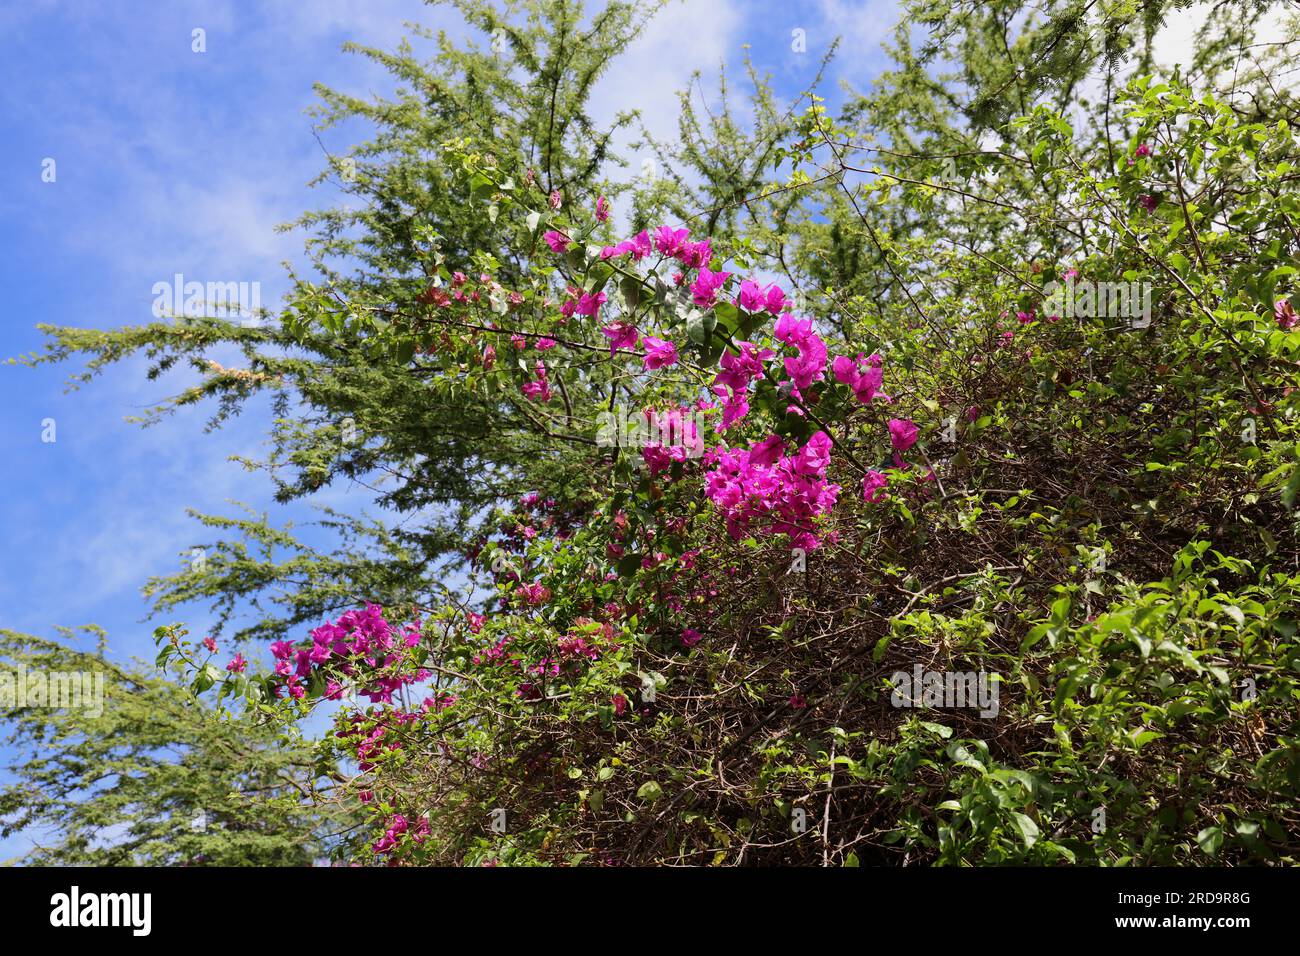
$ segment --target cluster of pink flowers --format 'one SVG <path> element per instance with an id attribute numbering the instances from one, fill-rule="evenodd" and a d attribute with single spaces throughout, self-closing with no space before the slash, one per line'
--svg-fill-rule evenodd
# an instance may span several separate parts
<path id="1" fill-rule="evenodd" d="M 812 528 L 814 519 L 829 512 L 835 504 L 840 487 L 825 480 L 831 445 L 830 437 L 824 432 L 817 432 L 795 455 L 783 455 L 784 440 L 775 434 L 749 450 L 712 450 L 705 459 L 711 470 L 706 473 L 706 494 L 723 512 L 729 533 L 736 541 L 745 536 L 755 522 L 762 522 L 770 533 L 789 535 L 792 546 L 811 550 L 820 546 L 821 540 Z"/>
<path id="2" fill-rule="evenodd" d="M 612 358 L 619 349 L 631 350 L 636 348 L 639 340 L 639 333 L 633 324 L 629 322 L 618 322 L 602 328 L 602 332 L 610 341 L 610 354 Z"/>
<path id="3" fill-rule="evenodd" d="M 358 763 L 358 768 L 363 772 L 370 772 L 385 755 L 403 749 L 399 741 L 389 739 L 390 732 L 400 732 L 403 728 L 421 720 L 424 714 L 395 711 L 387 711 L 374 718 L 358 713 L 353 713 L 347 718 L 343 727 L 334 735 L 354 750 Z M 375 724 L 367 730 L 365 725 L 373 720 Z"/>
<path id="4" fill-rule="evenodd" d="M 919 432 L 918 426 L 909 419 L 890 419 L 887 426 L 890 434 L 891 443 L 896 451 L 901 453 L 911 448 L 917 440 Z"/>
<path id="5" fill-rule="evenodd" d="M 523 596 L 528 604 L 534 606 L 542 604 L 550 600 L 551 596 L 551 590 L 547 587 L 539 583 L 521 584 L 518 590 Z"/>
<path id="6" fill-rule="evenodd" d="M 525 335 L 516 333 L 511 335 L 511 342 L 513 347 L 518 351 L 525 351 L 529 346 L 529 338 Z M 540 351 L 546 351 L 555 348 L 558 344 L 555 340 L 545 337 L 537 337 L 533 343 L 536 349 Z M 495 349 L 492 354 L 495 356 Z"/>
<path id="7" fill-rule="evenodd" d="M 774 354 L 770 349 L 760 349 L 747 342 L 740 342 L 740 354 L 725 352 L 721 359 L 722 371 L 715 376 L 713 387 L 715 394 L 725 398 L 722 418 L 717 428 L 720 433 L 745 417 L 749 410 L 747 398 L 750 382 L 764 374 L 764 362 Z"/>
<path id="8" fill-rule="evenodd" d="M 765 311 L 775 315 L 779 314 L 788 309 L 783 290 L 774 284 L 764 288 L 752 279 L 744 279 L 741 284 L 735 304 L 740 308 L 751 313 Z"/>
<path id="9" fill-rule="evenodd" d="M 677 364 L 679 360 L 675 344 L 670 341 L 663 340 L 647 335 L 643 340 L 646 353 L 643 362 L 645 370 L 653 370 Z"/>
<path id="10" fill-rule="evenodd" d="M 828 434 L 819 431 L 793 455 L 784 454 L 784 440 L 775 434 L 751 449 L 716 449 L 706 455 L 706 494 L 723 512 L 730 535 L 739 539 L 756 523 L 772 534 L 787 534 L 795 547 L 816 548 L 821 542 L 811 525 L 834 506 L 840 488 L 825 478 L 832 442 Z M 751 315 L 766 313 L 776 317 L 772 336 L 795 353 L 781 356 L 784 378 L 781 391 L 802 403 L 817 397 L 803 394 L 826 378 L 829 354 L 811 319 L 794 317 L 782 288 L 745 277 L 735 295 L 734 306 Z M 677 260 L 685 270 L 697 270 L 689 286 L 693 303 L 700 308 L 715 307 L 732 274 L 710 268 L 712 250 L 708 239 L 693 243 L 688 229 L 664 226 L 601 250 L 602 258 L 629 256 L 635 263 L 655 253 Z M 717 432 L 724 432 L 748 416 L 751 384 L 768 373 L 766 362 L 778 354 L 745 341 L 723 353 L 711 390 L 723 401 Z M 859 402 L 893 401 L 883 390 L 883 361 L 879 354 L 838 357 L 829 365 L 836 381 L 849 387 Z M 677 347 L 670 341 L 641 334 L 631 321 L 619 321 L 601 328 L 610 343 L 611 355 L 645 345 L 644 368 L 651 371 L 678 363 Z M 703 440 L 692 428 L 687 442 L 650 442 L 642 448 L 642 456 L 652 476 L 702 452 Z M 907 419 L 890 419 L 888 427 L 897 466 L 906 467 L 900 456 L 917 442 L 918 427 Z M 890 479 L 883 473 L 872 469 L 862 479 L 862 495 L 868 503 L 882 500 Z M 591 295 L 570 288 L 564 314 L 596 315 L 600 305 Z M 554 251 L 563 253 L 570 243 L 566 234 L 553 230 L 543 236 Z M 524 386 L 529 396 L 549 394 L 539 362 L 538 381 Z M 1033 311 L 1016 314 L 1021 325 L 1036 321 Z M 664 431 L 664 421 L 648 410 L 646 417 Z M 610 556 L 620 556 L 623 546 L 611 543 Z M 791 404 L 786 413 L 803 414 L 801 405 Z M 688 282 L 681 272 L 673 278 L 679 286 Z M 524 585 L 529 604 L 536 602 Z M 1151 208 L 1150 197 L 1143 197 L 1145 207 Z M 1150 154 L 1144 146 L 1136 155 Z"/>
<path id="11" fill-rule="evenodd" d="M 1287 299 L 1280 299 L 1275 304 L 1274 312 L 1277 325 L 1284 331 L 1289 331 L 1297 326 L 1300 320 L 1295 309 Z"/>
<path id="12" fill-rule="evenodd" d="M 508 660 L 506 651 L 513 642 L 513 636 L 505 635 L 488 648 L 474 655 L 472 661 L 476 666 L 485 663 L 496 663 Z"/>
<path id="13" fill-rule="evenodd" d="M 709 308 L 716 304 L 717 296 L 726 281 L 730 277 L 730 273 L 723 271 L 715 272 L 703 266 L 699 271 L 696 279 L 691 288 L 693 303 L 703 308 Z"/>
<path id="14" fill-rule="evenodd" d="M 784 363 L 786 372 L 798 392 L 809 388 L 813 383 L 823 379 L 828 353 L 824 341 L 814 332 L 811 318 L 800 320 L 787 313 L 777 320 L 774 335 L 778 340 L 797 349 L 798 357 L 785 357 Z"/>
<path id="15" fill-rule="evenodd" d="M 302 647 L 282 640 L 271 645 L 276 674 L 284 678 L 284 687 L 293 698 L 305 696 L 303 682 L 316 669 L 331 666 L 326 698 L 337 699 L 343 695 L 339 676 L 355 679 L 363 684 L 362 693 L 373 702 L 391 703 L 393 696 L 400 688 L 427 679 L 431 672 L 421 668 L 410 670 L 404 668 L 405 657 L 400 651 L 418 646 L 422 639 L 419 622 L 409 623 L 397 632 L 384 617 L 381 607 L 368 603 L 364 609 L 345 612 L 337 621 L 324 624 L 311 631 L 311 645 Z"/>
<path id="16" fill-rule="evenodd" d="M 427 818 L 423 816 L 417 818 L 415 825 L 412 829 L 403 814 L 395 814 L 390 818 L 388 827 L 383 837 L 374 843 L 372 849 L 378 854 L 386 854 L 395 849 L 402 836 L 409 834 L 410 838 L 417 844 L 423 842 L 429 834 L 429 823 Z"/>
<path id="17" fill-rule="evenodd" d="M 572 658 L 584 658 L 589 661 L 596 661 L 601 656 L 601 648 L 593 642 L 598 634 L 605 643 L 610 644 L 613 638 L 613 625 L 607 622 L 600 624 L 597 632 L 595 622 L 580 617 L 575 622 L 575 626 L 585 630 L 589 633 L 577 633 L 572 631 L 558 641 L 557 646 L 562 656 Z"/>
<path id="18" fill-rule="evenodd" d="M 538 360 L 535 365 L 536 380 L 524 383 L 521 387 L 522 393 L 531 401 L 549 402 L 552 396 L 549 385 L 547 370 L 544 362 Z"/>
<path id="19" fill-rule="evenodd" d="M 867 405 L 878 396 L 888 402 L 890 397 L 880 391 L 883 384 L 882 358 L 876 353 L 865 359 L 860 352 L 856 359 L 843 356 L 836 357 L 832 364 L 833 375 L 837 381 L 849 385 L 858 401 Z"/>
<path id="20" fill-rule="evenodd" d="M 674 229 L 667 225 L 659 227 L 652 241 L 648 231 L 643 231 L 631 239 L 601 250 L 601 259 L 627 255 L 634 261 L 639 261 L 654 251 L 677 260 L 686 268 L 703 268 L 712 258 L 711 242 L 707 239 L 699 242 L 690 242 L 688 229 Z"/>
<path id="21" fill-rule="evenodd" d="M 651 475 L 656 475 L 671 468 L 673 464 L 701 457 L 704 453 L 704 440 L 689 408 L 683 407 L 659 412 L 647 408 L 643 413 L 646 418 L 650 440 L 642 446 L 641 455 Z"/>
<path id="22" fill-rule="evenodd" d="M 873 469 L 867 472 L 862 481 L 863 499 L 870 504 L 883 500 L 888 481 L 887 475 Z"/>
<path id="23" fill-rule="evenodd" d="M 602 260 L 625 255 L 630 255 L 634 262 L 638 262 L 653 251 L 653 246 L 648 231 L 643 231 L 631 239 L 602 249 L 600 255 Z"/>

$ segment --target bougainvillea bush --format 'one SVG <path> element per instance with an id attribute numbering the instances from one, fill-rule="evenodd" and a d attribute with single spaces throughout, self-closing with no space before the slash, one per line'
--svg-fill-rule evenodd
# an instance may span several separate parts
<path id="1" fill-rule="evenodd" d="M 1115 169 L 1046 106 L 1016 121 L 1031 149 L 983 166 L 978 191 L 998 192 L 999 162 L 1034 167 L 1037 192 L 1005 203 L 1033 235 L 988 253 L 966 243 L 958 215 L 952 233 L 882 244 L 903 293 L 884 307 L 847 308 L 853 324 L 817 321 L 798 304 L 835 290 L 788 289 L 740 242 L 722 242 L 674 220 L 615 237 L 605 197 L 545 190 L 532 172 L 453 140 L 443 149 L 489 220 L 527 265 L 512 282 L 431 246 L 428 276 L 391 303 L 342 302 L 299 318 L 420 367 L 430 389 L 455 388 L 490 402 L 512 403 L 581 469 L 579 481 L 503 502 L 468 557 L 480 585 L 471 604 L 361 606 L 263 651 L 263 677 L 217 655 L 194 654 L 200 690 L 212 685 L 285 718 L 338 701 L 325 751 L 353 770 L 348 786 L 371 816 L 353 859 L 394 863 L 1162 863 L 1292 859 L 1300 742 L 1296 737 L 1297 459 L 1296 194 L 1289 126 L 1246 123 L 1213 98 L 1176 83 L 1139 79 L 1120 102 L 1132 134 Z M 852 135 L 814 102 L 797 125 L 787 163 L 793 185 L 832 174 L 870 234 L 873 204 L 892 193 L 959 212 L 970 189 L 858 170 L 846 156 Z M 900 707 L 898 681 L 920 671 L 987 675 L 996 706 L 965 707 L 939 697 Z M 1082 290 L 1135 289 L 1127 308 L 1080 305 Z"/>

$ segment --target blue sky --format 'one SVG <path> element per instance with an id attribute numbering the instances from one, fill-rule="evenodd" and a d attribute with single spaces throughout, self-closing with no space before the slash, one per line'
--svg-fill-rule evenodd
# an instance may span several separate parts
<path id="1" fill-rule="evenodd" d="M 410 19 L 463 36 L 466 30 L 451 11 L 410 0 L 170 0 L 116 0 L 111 4 L 31 0 L 0 9 L 0 276 L 7 300 L 0 359 L 41 349 L 38 322 L 105 328 L 149 322 L 154 284 L 179 273 L 203 281 L 260 282 L 263 305 L 273 306 L 287 286 L 282 261 L 300 262 L 301 235 L 275 233 L 274 226 L 332 198 L 307 186 L 324 159 L 305 114 L 317 81 L 360 95 L 389 91 L 388 77 L 363 58 L 339 51 L 345 39 L 392 48 Z M 149 576 L 173 572 L 205 535 L 184 509 L 232 514 L 236 499 L 282 520 L 311 521 L 309 505 L 275 506 L 263 475 L 246 472 L 227 457 L 262 455 L 268 408 L 256 402 L 233 424 L 204 435 L 208 408 L 191 408 L 145 430 L 124 420 L 192 383 L 186 370 L 148 382 L 143 359 L 114 365 L 90 385 L 65 395 L 65 379 L 76 367 L 0 367 L 0 441 L 7 455 L 0 476 L 0 626 L 52 637 L 55 625 L 99 624 L 108 629 L 111 657 L 152 656 L 152 627 L 139 588 Z M 597 89 L 593 105 L 598 118 L 636 105 L 657 135 L 673 135 L 676 95 L 697 68 L 710 87 L 721 60 L 736 66 L 747 44 L 759 70 L 772 73 L 779 94 L 801 91 L 833 36 L 846 39 L 831 79 L 865 85 L 884 62 L 878 47 L 894 20 L 893 0 L 823 0 L 807 3 L 689 0 L 672 4 Z M 366 489 L 339 487 L 324 491 L 315 501 L 356 513 L 370 504 Z M 205 606 L 167 614 L 201 634 L 209 617 Z M 0 860 L 25 848 L 24 839 L 0 842 Z M 340 147 L 367 131 L 341 129 L 331 143 Z M 806 30 L 807 53 L 790 49 L 794 29 Z M 192 51 L 194 29 L 205 30 L 206 53 Z M 42 441 L 46 419 L 55 420 L 55 442 Z M 54 182 L 42 181 L 47 158 L 54 160 Z"/>

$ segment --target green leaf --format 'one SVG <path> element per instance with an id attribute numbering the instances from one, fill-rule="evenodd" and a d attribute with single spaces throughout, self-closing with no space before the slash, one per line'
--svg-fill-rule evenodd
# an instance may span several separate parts
<path id="1" fill-rule="evenodd" d="M 662 788 L 658 782 L 653 780 L 643 783 L 638 789 L 637 794 L 638 798 L 654 802 L 663 796 L 663 792 Z"/>
<path id="2" fill-rule="evenodd" d="M 1282 501 L 1285 507 L 1289 509 L 1295 506 L 1297 495 L 1300 494 L 1300 467 L 1297 467 L 1292 473 L 1282 493 Z"/>
<path id="3" fill-rule="evenodd" d="M 1204 829 L 1199 832 L 1196 839 L 1201 850 L 1211 857 L 1217 856 L 1224 840 L 1224 833 L 1221 827 L 1213 826 Z"/>
<path id="4" fill-rule="evenodd" d="M 1039 840 L 1040 832 L 1038 827 L 1030 817 L 1020 811 L 1012 811 L 1011 816 L 1019 831 L 1026 848 L 1030 848 Z"/>

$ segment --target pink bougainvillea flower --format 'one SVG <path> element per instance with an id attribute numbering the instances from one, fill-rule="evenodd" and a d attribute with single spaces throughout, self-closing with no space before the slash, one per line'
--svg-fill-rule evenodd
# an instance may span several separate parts
<path id="1" fill-rule="evenodd" d="M 521 387 L 521 392 L 531 401 L 549 402 L 552 397 L 547 376 L 547 371 L 543 362 L 539 360 L 535 366 L 536 380 L 524 383 Z"/>
<path id="2" fill-rule="evenodd" d="M 711 240 L 706 239 L 696 243 L 682 242 L 676 257 L 683 265 L 689 268 L 701 269 L 706 267 L 712 258 Z"/>
<path id="3" fill-rule="evenodd" d="M 627 700 L 625 696 L 621 694 L 615 694 L 611 700 L 616 716 L 621 716 L 625 711 L 627 707 Z"/>
<path id="4" fill-rule="evenodd" d="M 649 235 L 648 230 L 643 230 L 634 237 L 630 242 L 630 247 L 629 251 L 633 260 L 638 261 L 652 253 L 653 249 L 653 244 Z"/>
<path id="5" fill-rule="evenodd" d="M 518 351 L 526 350 L 528 343 L 527 338 L 521 334 L 511 334 L 511 344 L 514 349 Z"/>
<path id="6" fill-rule="evenodd" d="M 767 311 L 773 314 L 779 314 L 787 308 L 786 300 L 784 291 L 776 285 L 772 284 L 767 288 L 764 299 L 764 304 Z"/>
<path id="7" fill-rule="evenodd" d="M 765 306 L 765 301 L 762 287 L 752 279 L 744 279 L 741 283 L 735 303 L 737 307 L 752 313 L 763 311 Z"/>
<path id="8" fill-rule="evenodd" d="M 243 673 L 246 669 L 247 663 L 242 654 L 238 652 L 233 659 L 226 666 L 227 671 L 234 673 Z"/>
<path id="9" fill-rule="evenodd" d="M 653 476 L 671 468 L 674 464 L 701 457 L 704 452 L 704 442 L 689 408 L 677 408 L 657 413 L 650 409 L 645 410 L 646 426 L 646 441 L 641 450 L 642 457 Z"/>
<path id="10" fill-rule="evenodd" d="M 794 457 L 792 467 L 795 472 L 801 475 L 817 477 L 823 475 L 829 464 L 830 454 L 833 444 L 829 435 L 822 430 L 813 435 Z"/>
<path id="11" fill-rule="evenodd" d="M 744 279 L 741 284 L 735 304 L 746 311 L 753 313 L 765 311 L 775 314 L 781 313 L 785 303 L 784 293 L 775 283 L 767 287 L 763 287 L 751 279 Z"/>
<path id="12" fill-rule="evenodd" d="M 848 356 L 837 356 L 832 363 L 832 373 L 835 379 L 844 384 L 852 384 L 860 374 L 858 362 Z"/>
<path id="13" fill-rule="evenodd" d="M 1016 314 L 1018 322 L 1023 325 L 1035 322 L 1036 314 L 1034 310 L 1027 311 L 1029 312 L 1019 311 Z"/>
<path id="14" fill-rule="evenodd" d="M 782 455 L 770 464 L 757 463 L 771 459 L 771 447 L 764 448 L 753 462 L 748 451 L 741 449 L 716 448 L 706 454 L 705 493 L 723 513 L 730 536 L 736 541 L 746 537 L 755 521 L 770 533 L 788 535 L 792 547 L 815 549 L 822 543 L 812 527 L 814 519 L 829 512 L 835 503 L 840 487 L 825 481 L 824 470 L 828 463 L 831 444 L 829 435 L 819 431 L 793 456 Z"/>
<path id="15" fill-rule="evenodd" d="M 786 372 L 799 390 L 806 390 L 815 382 L 823 379 L 828 352 L 823 340 L 814 332 L 811 319 L 800 320 L 788 313 L 782 313 L 775 324 L 774 335 L 778 340 L 798 348 L 798 357 L 787 357 L 784 361 Z"/>
<path id="16" fill-rule="evenodd" d="M 863 499 L 869 503 L 875 503 L 883 500 L 888 482 L 887 476 L 877 470 L 869 470 L 862 480 Z"/>
<path id="17" fill-rule="evenodd" d="M 1274 311 L 1276 323 L 1283 331 L 1288 331 L 1294 328 L 1300 320 L 1295 309 L 1287 299 L 1283 299 L 1276 302 Z"/>
<path id="18" fill-rule="evenodd" d="M 1134 157 L 1147 157 L 1151 155 L 1152 151 L 1149 145 L 1144 143 L 1137 146 L 1134 152 Z"/>
<path id="19" fill-rule="evenodd" d="M 643 231 L 630 240 L 626 240 L 614 246 L 606 247 L 601 250 L 600 257 L 604 259 L 625 255 L 630 255 L 634 261 L 639 261 L 653 251 L 653 246 L 648 231 Z"/>
<path id="20" fill-rule="evenodd" d="M 202 642 L 204 647 L 211 653 L 217 653 L 217 645 L 214 637 L 209 636 L 204 638 Z"/>
<path id="21" fill-rule="evenodd" d="M 577 314 L 593 317 L 597 317 L 601 306 L 607 301 L 607 295 L 603 292 L 599 292 L 594 295 L 590 293 L 583 293 L 580 298 L 576 307 Z"/>
<path id="22" fill-rule="evenodd" d="M 474 612 L 468 612 L 466 616 L 469 628 L 471 632 L 476 634 L 480 632 L 486 621 L 485 616 Z"/>
<path id="23" fill-rule="evenodd" d="M 529 584 L 520 585 L 519 590 L 523 595 L 528 604 L 533 605 L 539 605 L 544 603 L 549 600 L 551 596 L 551 592 L 549 588 L 538 583 L 531 583 Z"/>
<path id="24" fill-rule="evenodd" d="M 570 241 L 568 237 L 562 233 L 555 230 L 549 230 L 542 235 L 544 240 L 554 253 L 563 253 L 567 251 L 569 247 Z"/>
<path id="25" fill-rule="evenodd" d="M 916 443 L 919 429 L 910 419 L 889 419 L 888 424 L 892 447 L 899 452 L 905 452 Z"/>
<path id="26" fill-rule="evenodd" d="M 595 216 L 598 222 L 606 222 L 609 218 L 609 204 L 605 196 L 601 195 L 597 199 L 595 207 Z"/>
<path id="27" fill-rule="evenodd" d="M 702 634 L 696 630 L 691 628 L 687 628 L 682 631 L 681 642 L 685 647 L 690 648 L 696 645 L 702 638 Z"/>
<path id="28" fill-rule="evenodd" d="M 646 370 L 652 370 L 677 364 L 679 359 L 674 343 L 646 335 L 642 343 L 646 351 L 643 364 Z"/>
<path id="29" fill-rule="evenodd" d="M 773 434 L 749 450 L 748 461 L 751 467 L 765 467 L 773 465 L 781 458 L 784 448 L 785 440 L 782 436 Z"/>
<path id="30" fill-rule="evenodd" d="M 701 268 L 697 277 L 691 288 L 693 300 L 696 305 L 705 308 L 711 307 L 715 304 L 718 293 L 731 274 L 723 271 L 714 272 L 705 267 Z"/>
<path id="31" fill-rule="evenodd" d="M 610 353 L 612 358 L 619 349 L 635 349 L 639 341 L 639 334 L 635 326 L 628 322 L 618 322 L 602 328 L 602 332 L 610 341 Z"/>
<path id="32" fill-rule="evenodd" d="M 679 256 L 683 248 L 689 244 L 689 230 L 685 228 L 677 229 L 664 225 L 657 230 L 655 236 L 655 247 L 661 254 L 675 258 Z"/>
<path id="33" fill-rule="evenodd" d="M 1141 194 L 1138 198 L 1139 204 L 1148 212 L 1153 212 L 1158 208 L 1159 204 L 1158 198 L 1149 194 Z"/>
<path id="34" fill-rule="evenodd" d="M 549 196 L 549 204 L 551 209 L 557 211 L 561 208 L 563 200 L 561 191 L 557 189 L 551 192 Z"/>
<path id="35" fill-rule="evenodd" d="M 763 375 L 763 363 L 774 354 L 770 349 L 759 349 L 750 343 L 741 342 L 739 355 L 728 351 L 722 356 L 721 365 L 723 370 L 716 375 L 713 385 L 714 393 L 727 399 L 723 407 L 723 416 L 716 428 L 719 433 L 725 431 L 748 414 L 749 408 L 746 396 L 750 381 Z"/>
<path id="36" fill-rule="evenodd" d="M 540 351 L 546 351 L 555 348 L 558 344 L 555 340 L 545 337 L 541 337 L 536 340 L 534 344 L 536 349 Z"/>
<path id="37" fill-rule="evenodd" d="M 883 384 L 883 361 L 879 355 L 875 354 L 865 359 L 860 352 L 856 359 L 843 356 L 836 357 L 832 363 L 832 373 L 837 381 L 849 385 L 859 402 L 867 404 L 879 397 L 888 402 L 890 397 L 880 391 Z"/>

